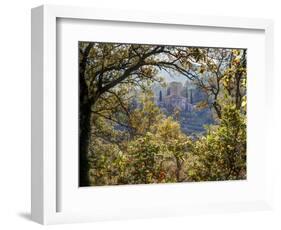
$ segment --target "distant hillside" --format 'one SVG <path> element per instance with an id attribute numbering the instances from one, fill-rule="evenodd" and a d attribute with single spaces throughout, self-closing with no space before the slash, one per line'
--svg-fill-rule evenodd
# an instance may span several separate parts
<path id="1" fill-rule="evenodd" d="M 173 81 L 168 83 L 166 87 L 161 86 L 159 83 L 153 85 L 152 90 L 154 94 L 154 100 L 155 104 L 159 106 L 164 113 L 168 116 L 177 116 L 176 119 L 180 121 L 182 131 L 188 135 L 200 135 L 205 133 L 204 125 L 214 124 L 214 121 L 211 110 L 208 105 L 204 108 L 198 108 L 198 103 L 206 102 L 207 98 L 205 94 L 199 89 L 189 81 L 186 81 L 184 85 L 180 82 Z"/>

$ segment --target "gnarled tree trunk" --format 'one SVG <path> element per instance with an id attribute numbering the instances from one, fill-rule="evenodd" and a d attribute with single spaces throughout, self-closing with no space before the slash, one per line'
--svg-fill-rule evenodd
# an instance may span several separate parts
<path id="1" fill-rule="evenodd" d="M 85 75 L 88 55 L 92 47 L 91 42 L 86 48 L 82 55 L 83 55 L 79 64 L 79 186 L 90 186 L 89 177 L 89 171 L 88 152 L 90 140 L 91 132 L 91 104 L 88 93 L 88 87 L 85 79 Z"/>
<path id="2" fill-rule="evenodd" d="M 89 147 L 91 132 L 91 106 L 87 103 L 85 104 L 80 106 L 79 117 L 79 186 L 88 186 L 90 185 L 89 178 L 89 172 L 88 151 Z"/>

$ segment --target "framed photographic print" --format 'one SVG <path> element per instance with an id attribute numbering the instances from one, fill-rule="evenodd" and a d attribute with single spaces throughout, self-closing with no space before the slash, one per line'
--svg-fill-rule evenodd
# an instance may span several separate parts
<path id="1" fill-rule="evenodd" d="M 132 12 L 58 6 L 41 6 L 32 10 L 32 219 L 43 224 L 161 216 L 184 215 L 193 213 L 262 210 L 271 208 L 272 189 L 270 140 L 262 141 L 269 136 L 272 125 L 270 117 L 273 107 L 272 83 L 274 84 L 272 65 L 273 55 L 273 25 L 270 20 L 221 17 L 202 17 L 186 15 L 170 15 L 154 12 Z"/>

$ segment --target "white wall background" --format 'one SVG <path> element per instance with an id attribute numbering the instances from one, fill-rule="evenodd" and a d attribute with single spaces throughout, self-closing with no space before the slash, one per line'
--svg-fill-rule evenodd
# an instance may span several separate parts
<path id="1" fill-rule="evenodd" d="M 281 81 L 279 77 L 281 73 L 279 66 L 281 62 L 280 50 L 281 32 L 281 18 L 279 1 L 269 0 L 254 1 L 250 0 L 234 0 L 230 1 L 222 0 L 171 0 L 140 0 L 136 1 L 122 0 L 51 0 L 47 1 L 27 0 L 9 0 L 1 2 L 0 15 L 0 81 L 0 181 L 1 185 L 0 194 L 0 229 L 39 229 L 41 226 L 30 221 L 30 134 L 30 8 L 43 4 L 62 4 L 121 9 L 133 9 L 151 11 L 155 10 L 170 13 L 184 13 L 188 14 L 254 17 L 270 18 L 275 20 L 275 89 L 276 97 L 281 98 Z M 281 229 L 281 166 L 281 153 L 275 152 L 275 202 L 277 208 L 272 212 L 239 213 L 228 215 L 207 215 L 162 219 L 136 220 L 53 226 L 46 227 L 52 229 L 148 229 L 225 229 L 229 230 L 236 229 Z M 280 106 L 275 110 L 276 128 L 275 138 L 277 147 L 279 145 L 281 136 L 278 132 L 281 128 L 279 119 L 281 112 Z"/>

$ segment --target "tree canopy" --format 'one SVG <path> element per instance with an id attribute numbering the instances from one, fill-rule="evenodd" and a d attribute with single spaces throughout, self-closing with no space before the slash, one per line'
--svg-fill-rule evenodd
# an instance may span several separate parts
<path id="1" fill-rule="evenodd" d="M 242 49 L 185 47 L 154 45 L 79 42 L 79 158 L 80 162 L 79 181 L 80 186 L 99 185 L 177 182 L 246 179 L 246 50 Z M 178 117 L 179 111 L 175 110 L 172 114 L 165 114 L 161 108 L 155 104 L 152 87 L 156 82 L 165 88 L 165 74 L 184 77 L 205 94 L 204 100 L 196 104 L 196 109 L 200 111 L 208 106 L 216 122 L 212 125 L 206 126 L 204 135 L 190 136 L 183 132 Z M 163 96 L 161 91 L 160 97 L 162 101 Z"/>

